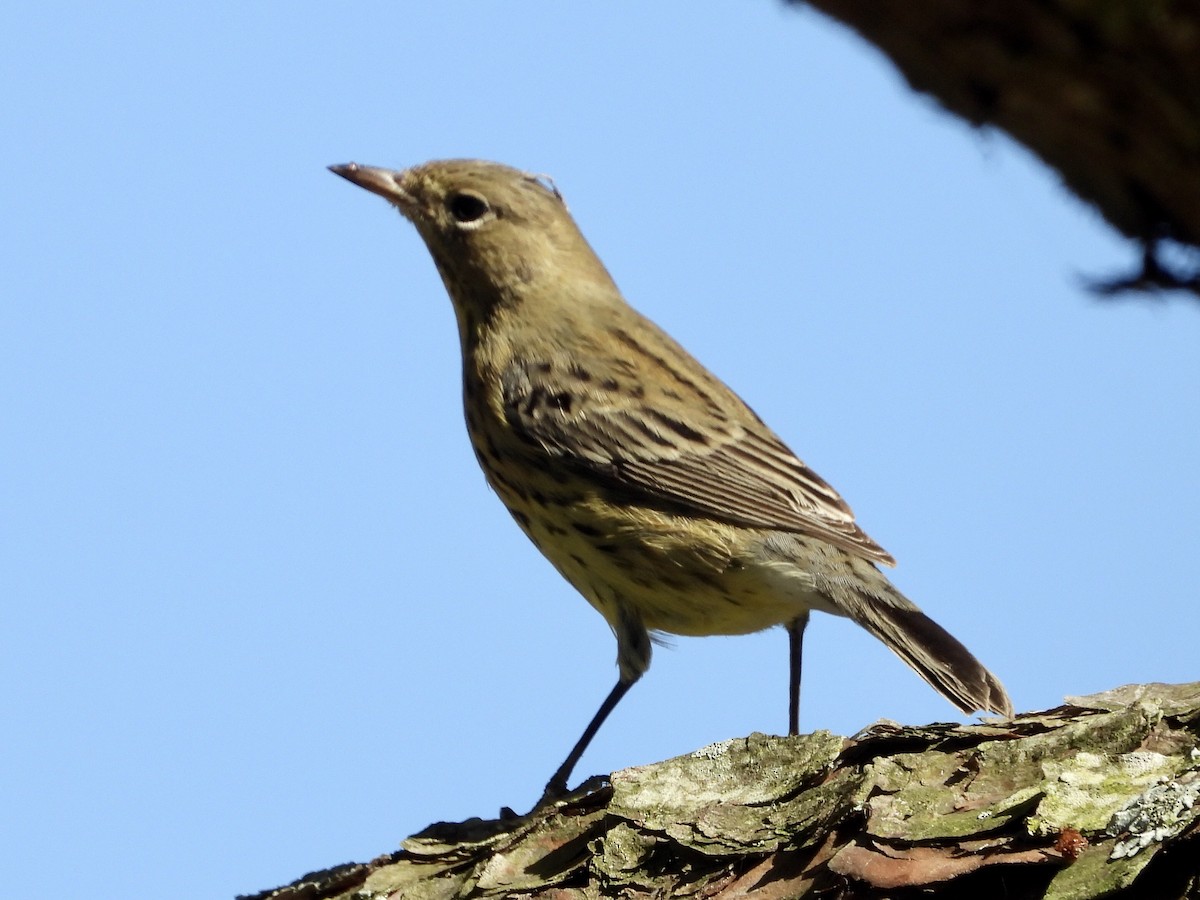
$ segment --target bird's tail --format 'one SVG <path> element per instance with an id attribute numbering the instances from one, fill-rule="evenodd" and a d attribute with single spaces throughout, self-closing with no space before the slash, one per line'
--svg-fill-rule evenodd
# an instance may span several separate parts
<path id="1" fill-rule="evenodd" d="M 942 627 L 901 596 L 904 606 L 891 605 L 871 598 L 874 602 L 855 604 L 850 616 L 890 648 L 931 686 L 962 711 L 969 714 L 981 709 L 1010 717 L 1013 713 L 1012 703 L 1000 681 L 969 652 L 966 647 Z"/>

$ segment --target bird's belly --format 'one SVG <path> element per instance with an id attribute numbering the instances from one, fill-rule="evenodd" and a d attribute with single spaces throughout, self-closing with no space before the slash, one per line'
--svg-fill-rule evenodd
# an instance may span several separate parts
<path id="1" fill-rule="evenodd" d="M 807 609 L 824 604 L 803 588 L 803 574 L 798 572 L 792 589 L 780 591 L 777 579 L 769 582 L 753 558 L 752 546 L 760 537 L 752 530 L 613 501 L 602 494 L 589 491 L 560 504 L 506 504 L 528 535 L 560 572 L 614 626 L 620 607 L 635 611 L 647 630 L 692 636 L 745 634 L 790 621 Z"/>

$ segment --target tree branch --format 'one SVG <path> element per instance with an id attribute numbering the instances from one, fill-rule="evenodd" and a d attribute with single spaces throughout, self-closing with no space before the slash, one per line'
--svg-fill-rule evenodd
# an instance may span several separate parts
<path id="1" fill-rule="evenodd" d="M 1181 288 L 1200 294 L 1200 267 L 1195 260 L 1171 263 L 1158 253 L 1162 241 L 1172 241 L 1200 253 L 1200 5 L 1182 0 L 1108 2 L 1077 0 L 921 0 L 806 0 L 808 4 L 851 27 L 886 54 L 915 89 L 933 96 L 947 109 L 976 125 L 992 125 L 1005 131 L 1057 171 L 1074 194 L 1096 207 L 1112 226 L 1147 249 L 1149 262 L 1138 275 L 1101 286 L 1110 292 L 1158 287 Z"/>
<path id="2" fill-rule="evenodd" d="M 403 849 L 372 861 L 311 874 L 286 887 L 256 895 L 254 900 L 363 900 L 367 898 L 493 898 L 700 897 L 704 898 L 1039 897 L 1078 900 L 1114 896 L 1157 899 L 1200 896 L 1200 685 L 1137 685 L 1070 701 L 1057 709 L 982 724 L 911 727 L 882 722 L 847 740 L 825 732 L 790 738 L 754 734 L 650 766 L 619 771 L 601 786 L 522 818 L 435 825 L 403 842 Z"/>

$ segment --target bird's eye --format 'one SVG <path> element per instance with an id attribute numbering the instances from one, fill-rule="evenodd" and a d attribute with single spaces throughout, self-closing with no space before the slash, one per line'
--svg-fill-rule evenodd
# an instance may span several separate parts
<path id="1" fill-rule="evenodd" d="M 447 207 L 454 219 L 459 223 L 468 224 L 477 222 L 485 216 L 490 210 L 488 202 L 482 197 L 473 193 L 462 192 L 454 194 L 448 198 Z"/>

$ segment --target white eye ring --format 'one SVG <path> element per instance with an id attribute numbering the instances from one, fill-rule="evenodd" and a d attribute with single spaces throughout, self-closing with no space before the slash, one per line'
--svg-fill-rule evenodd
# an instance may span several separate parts
<path id="1" fill-rule="evenodd" d="M 494 216 L 494 212 L 486 199 L 480 195 L 469 191 L 460 191 L 449 196 L 446 201 L 446 207 L 455 223 L 461 228 L 468 229 L 475 228 Z"/>

